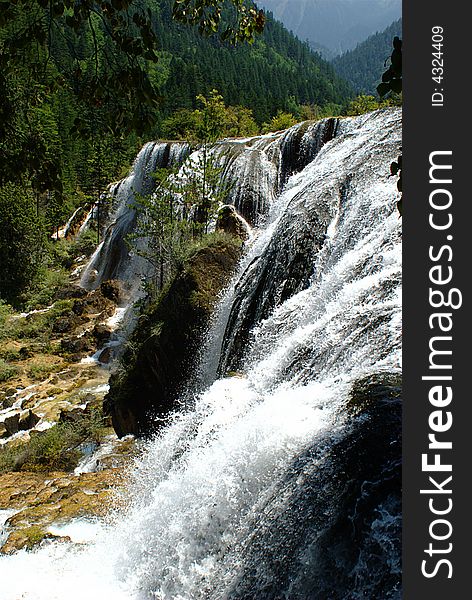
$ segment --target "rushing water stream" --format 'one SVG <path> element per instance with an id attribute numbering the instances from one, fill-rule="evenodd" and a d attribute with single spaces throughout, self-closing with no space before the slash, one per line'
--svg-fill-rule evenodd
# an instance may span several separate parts
<path id="1" fill-rule="evenodd" d="M 401 221 L 396 210 L 396 183 L 388 171 L 401 143 L 401 111 L 387 110 L 356 118 L 291 130 L 288 134 L 226 144 L 238 148 L 225 158 L 228 173 L 245 172 L 235 203 L 244 213 L 246 191 L 263 185 L 265 202 L 258 196 L 258 212 L 264 215 L 263 224 L 248 247 L 232 284 L 227 290 L 208 336 L 202 369 L 208 385 L 189 410 L 181 412 L 148 446 L 133 473 L 128 497 L 105 523 L 97 523 L 92 540 L 83 546 L 55 543 L 0 559 L 2 598 L 6 600 L 203 599 L 292 600 L 391 599 L 400 597 L 399 404 L 382 386 L 377 386 L 375 400 L 356 413 L 346 409 L 353 384 L 368 376 L 399 374 L 401 366 Z M 233 370 L 238 376 L 224 377 Z"/>

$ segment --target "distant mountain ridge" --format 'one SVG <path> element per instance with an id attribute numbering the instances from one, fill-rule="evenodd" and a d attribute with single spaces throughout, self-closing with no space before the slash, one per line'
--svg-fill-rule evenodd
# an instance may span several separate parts
<path id="1" fill-rule="evenodd" d="M 301 40 L 307 40 L 314 49 L 319 48 L 323 54 L 323 45 L 332 53 L 339 54 L 351 49 L 371 35 L 376 32 L 381 31 L 394 21 L 401 17 L 402 11 L 402 0 L 256 0 L 258 5 L 269 11 L 289 29 L 295 33 Z"/>
<path id="2" fill-rule="evenodd" d="M 371 36 L 366 40 L 358 45 L 355 49 L 335 58 L 332 62 L 332 64 L 339 76 L 349 82 L 356 93 L 362 93 L 375 94 L 377 86 L 381 79 L 382 74 L 385 70 L 385 63 L 392 51 L 392 41 L 395 36 L 402 37 L 402 18 L 393 23 L 383 31 L 375 34 Z"/>
<path id="3" fill-rule="evenodd" d="M 172 0 L 146 0 L 152 7 L 152 18 L 159 42 L 160 61 L 154 70 L 163 99 L 161 110 L 165 116 L 180 108 L 196 108 L 196 95 L 201 94 L 208 95 L 214 87 L 223 95 L 226 104 L 244 106 L 253 110 L 256 120 L 260 123 L 268 120 L 279 110 L 291 111 L 294 104 L 316 104 L 322 106 L 328 103 L 343 104 L 353 93 L 347 83 L 337 76 L 332 66 L 313 52 L 307 44 L 299 40 L 279 22 L 268 18 L 263 32 L 252 45 L 242 43 L 235 46 L 220 42 L 217 38 L 206 38 L 199 35 L 196 29 L 184 26 L 172 20 L 171 13 Z"/>

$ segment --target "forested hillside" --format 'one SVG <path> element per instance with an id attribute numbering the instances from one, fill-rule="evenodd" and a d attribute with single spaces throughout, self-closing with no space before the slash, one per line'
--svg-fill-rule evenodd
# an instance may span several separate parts
<path id="1" fill-rule="evenodd" d="M 368 39 L 361 43 L 354 49 L 334 59 L 332 64 L 339 76 L 348 81 L 357 93 L 371 93 L 375 94 L 377 86 L 385 69 L 385 61 L 390 57 L 392 41 L 395 36 L 402 37 L 402 18 L 393 23 L 383 31 L 370 36 Z"/>
<path id="2" fill-rule="evenodd" d="M 55 0 L 49 5 L 42 0 L 5 2 L 0 17 L 0 205 L 3 233 L 0 240 L 0 296 L 13 302 L 18 291 L 33 280 L 39 263 L 44 263 L 44 241 L 63 225 L 78 205 L 86 208 L 95 202 L 108 183 L 123 175 L 143 141 L 165 136 L 183 136 L 187 128 L 176 127 L 172 117 L 188 122 L 198 105 L 197 95 L 209 96 L 214 88 L 221 93 L 235 126 L 225 133 L 236 135 L 253 134 L 280 111 L 296 113 L 300 105 L 339 107 L 350 97 L 350 87 L 335 74 L 334 70 L 278 23 L 268 18 L 263 32 L 252 45 L 244 43 L 233 45 L 217 36 L 203 37 L 197 26 L 189 26 L 172 19 L 173 0 L 155 0 L 110 2 L 104 0 L 95 7 L 88 1 L 80 8 L 72 2 Z M 228 3 L 222 14 L 230 27 L 234 21 L 235 3 Z M 22 230 L 22 223 L 30 223 L 27 233 Z M 279 128 L 292 124 L 278 121 Z"/>
<path id="3" fill-rule="evenodd" d="M 323 105 L 329 102 L 342 103 L 350 93 L 348 86 L 337 77 L 329 64 L 323 61 L 304 44 L 287 31 L 280 23 L 268 18 L 263 34 L 251 45 L 228 46 L 215 38 L 205 39 L 192 30 L 170 21 L 170 0 L 163 0 L 152 10 L 159 41 L 160 61 L 155 68 L 164 98 L 163 109 L 166 113 L 181 107 L 195 107 L 195 97 L 200 93 L 208 94 L 214 87 L 221 92 L 227 104 L 244 106 L 253 110 L 255 118 L 260 123 L 275 114 L 278 109 L 291 109 L 294 103 Z"/>

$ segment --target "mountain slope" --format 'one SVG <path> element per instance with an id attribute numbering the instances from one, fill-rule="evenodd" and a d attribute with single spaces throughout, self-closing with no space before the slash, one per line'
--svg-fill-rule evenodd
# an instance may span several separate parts
<path id="1" fill-rule="evenodd" d="M 392 41 L 395 36 L 401 37 L 402 33 L 402 20 L 398 19 L 382 32 L 371 36 L 353 50 L 349 51 L 333 60 L 332 64 L 339 75 L 348 81 L 356 92 L 371 93 L 375 93 L 382 74 L 385 70 L 385 63 L 392 51 Z"/>
<path id="2" fill-rule="evenodd" d="M 162 0 L 153 3 L 153 17 L 160 41 L 161 60 L 155 72 L 164 101 L 163 109 L 166 114 L 178 108 L 194 108 L 196 94 L 207 94 L 215 87 L 221 92 L 227 104 L 245 106 L 252 109 L 256 118 L 260 122 L 269 118 L 279 109 L 289 109 L 294 100 L 301 104 L 315 103 L 321 105 L 331 102 L 342 103 L 350 94 L 349 86 L 336 75 L 333 68 L 312 51 L 306 43 L 302 43 L 280 24 L 269 17 L 263 34 L 251 45 L 244 44 L 233 47 L 212 38 L 202 38 L 195 30 L 175 23 L 170 16 L 170 0 Z"/>
<path id="3" fill-rule="evenodd" d="M 401 17 L 401 0 L 257 0 L 260 6 L 272 12 L 287 28 L 295 33 L 300 39 L 307 40 L 315 47 L 324 46 L 334 53 L 338 54 L 353 48 L 360 42 L 370 35 L 385 28 L 388 24 Z"/>

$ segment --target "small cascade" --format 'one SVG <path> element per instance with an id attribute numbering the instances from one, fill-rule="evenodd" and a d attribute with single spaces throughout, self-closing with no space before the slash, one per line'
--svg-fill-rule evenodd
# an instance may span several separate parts
<path id="1" fill-rule="evenodd" d="M 315 158 L 317 154 L 326 143 L 335 137 L 338 124 L 338 118 L 330 118 L 315 122 L 307 121 L 294 126 L 287 131 L 280 140 L 280 163 L 278 177 L 278 191 L 282 190 L 289 177 L 295 173 L 299 172 L 309 164 Z"/>
<path id="2" fill-rule="evenodd" d="M 396 209 L 398 193 L 389 169 L 401 146 L 401 110 L 389 109 L 328 124 L 309 125 L 304 129 L 249 140 L 224 142 L 228 174 L 238 168 L 243 179 L 264 156 L 271 172 L 260 179 L 271 184 L 272 194 L 259 228 L 248 242 L 237 274 L 223 297 L 207 341 L 202 370 L 213 373 L 204 389 L 150 442 L 135 467 L 126 504 L 110 516 L 109 524 L 97 526 L 96 537 L 85 548 L 56 543 L 0 559 L 0 570 L 5 600 L 105 599 L 148 600 L 272 600 L 279 598 L 322 600 L 401 599 L 400 411 L 401 327 L 401 222 Z M 281 171 L 287 179 L 280 193 L 276 192 Z"/>
<path id="3" fill-rule="evenodd" d="M 131 252 L 125 237 L 134 230 L 137 215 L 135 209 L 136 195 L 150 193 L 154 185 L 152 174 L 159 168 L 178 166 L 189 155 L 190 147 L 187 143 L 149 142 L 142 149 L 136 159 L 130 174 L 124 179 L 110 186 L 109 193 L 115 208 L 109 223 L 104 233 L 103 240 L 92 256 L 81 278 L 81 285 L 87 289 L 95 289 L 104 281 L 111 279 L 120 279 L 128 288 L 140 286 L 141 278 L 146 271 L 147 266 L 144 260 Z"/>
<path id="4" fill-rule="evenodd" d="M 79 236 L 85 232 L 89 228 L 91 220 L 95 217 L 95 211 L 96 209 L 95 204 L 88 212 L 85 218 L 78 231 L 78 236 Z"/>
<path id="5" fill-rule="evenodd" d="M 324 144 L 335 134 L 337 119 L 326 119 L 316 123 L 307 122 L 297 125 L 286 131 L 247 139 L 228 139 L 217 143 L 212 150 L 216 166 L 222 169 L 222 184 L 227 192 L 226 203 L 234 205 L 239 214 L 251 225 L 265 217 L 289 175 L 300 170 L 313 159 Z M 150 193 L 153 188 L 152 174 L 157 168 L 180 166 L 188 158 L 190 166 L 198 163 L 198 150 L 189 157 L 190 145 L 179 142 L 148 142 L 141 150 L 128 177 L 110 186 L 108 194 L 111 199 L 114 210 L 101 242 L 92 256 L 81 277 L 81 285 L 88 289 L 96 289 L 102 281 L 109 279 L 120 279 L 128 289 L 131 298 L 140 290 L 141 280 L 150 269 L 145 260 L 131 251 L 125 237 L 132 232 L 136 224 L 135 195 Z M 177 177 L 186 177 L 185 169 L 181 169 Z M 86 222 L 92 217 L 90 212 Z"/>
<path id="6" fill-rule="evenodd" d="M 57 232 L 53 233 L 51 236 L 52 239 L 57 240 L 66 238 L 69 234 L 72 226 L 75 223 L 77 215 L 84 211 L 83 207 L 78 207 L 74 212 L 67 222 L 63 227 L 58 229 Z"/>
<path id="7" fill-rule="evenodd" d="M 217 144 L 214 149 L 216 166 L 222 169 L 222 182 L 228 191 L 225 203 L 234 205 L 236 209 L 249 223 L 254 224 L 267 213 L 268 208 L 274 200 L 277 188 L 277 159 L 276 144 L 279 138 L 276 133 L 270 135 L 244 140 L 225 140 Z"/>

